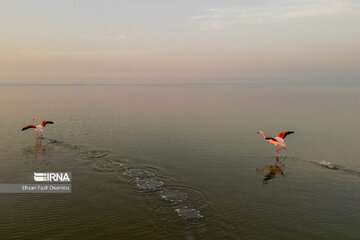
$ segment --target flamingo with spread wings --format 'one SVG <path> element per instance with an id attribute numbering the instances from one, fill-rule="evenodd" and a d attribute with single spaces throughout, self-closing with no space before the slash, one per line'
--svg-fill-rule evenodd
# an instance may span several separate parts
<path id="1" fill-rule="evenodd" d="M 54 122 L 52 121 L 47 121 L 45 120 L 40 123 L 42 124 L 36 125 L 37 123 L 37 117 L 34 117 L 33 120 L 34 120 L 34 124 L 32 125 L 28 125 L 23 128 L 22 127 L 22 131 L 32 128 L 36 131 L 36 136 L 42 136 L 42 131 L 43 133 L 44 127 L 48 124 L 54 124 Z"/>
<path id="2" fill-rule="evenodd" d="M 259 134 L 260 133 L 262 134 L 265 140 L 266 141 L 275 145 L 277 153 L 277 157 L 279 154 L 279 150 L 286 150 L 286 145 L 284 140 L 287 135 L 294 133 L 293 131 L 286 131 L 279 133 L 277 137 L 273 138 L 265 135 L 262 131 L 258 131 L 257 133 Z M 279 147 L 281 148 L 278 148 Z"/>

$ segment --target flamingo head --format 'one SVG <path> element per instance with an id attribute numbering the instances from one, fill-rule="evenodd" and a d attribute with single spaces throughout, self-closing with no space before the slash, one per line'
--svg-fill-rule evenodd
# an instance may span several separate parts
<path id="1" fill-rule="evenodd" d="M 266 137 L 264 133 L 260 130 L 260 131 L 257 132 L 257 134 L 262 134 L 264 138 Z"/>

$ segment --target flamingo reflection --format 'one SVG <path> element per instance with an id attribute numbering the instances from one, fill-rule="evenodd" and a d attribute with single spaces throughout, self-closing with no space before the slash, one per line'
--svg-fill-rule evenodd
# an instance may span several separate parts
<path id="1" fill-rule="evenodd" d="M 265 165 L 259 170 L 260 169 L 256 169 L 258 174 L 262 174 L 266 169 L 268 170 L 267 174 L 264 176 L 263 180 L 263 184 L 267 184 L 269 180 L 273 179 L 277 175 L 279 175 L 284 176 L 284 172 L 282 168 L 284 168 L 284 165 L 279 161 L 279 157 L 277 155 L 276 160 L 276 161 L 274 165 Z"/>
<path id="2" fill-rule="evenodd" d="M 37 158 L 38 153 L 42 153 L 46 152 L 46 150 L 45 146 L 42 145 L 42 139 L 37 137 L 36 140 L 36 144 L 35 142 L 33 153 L 34 151 L 34 157 Z"/>

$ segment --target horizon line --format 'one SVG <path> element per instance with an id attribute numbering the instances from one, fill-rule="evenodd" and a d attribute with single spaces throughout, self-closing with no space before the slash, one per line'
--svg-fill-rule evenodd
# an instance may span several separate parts
<path id="1" fill-rule="evenodd" d="M 184 82 L 168 83 L 75 83 L 77 82 L 71 83 L 11 83 L 1 83 L 0 81 L 0 86 L 30 86 L 28 87 L 35 86 L 272 86 L 276 85 L 301 87 L 302 86 L 360 86 L 360 82 L 298 82 L 284 82 L 278 81 L 280 82 L 225 82 L 221 83 L 217 82 L 196 82 L 188 83 Z"/>

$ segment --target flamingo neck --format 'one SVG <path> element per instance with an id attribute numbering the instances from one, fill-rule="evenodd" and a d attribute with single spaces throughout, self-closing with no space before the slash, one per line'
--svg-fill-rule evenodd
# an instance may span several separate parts
<path id="1" fill-rule="evenodd" d="M 261 133 L 263 135 L 264 139 L 266 138 L 265 134 L 261 131 L 258 132 Z"/>

